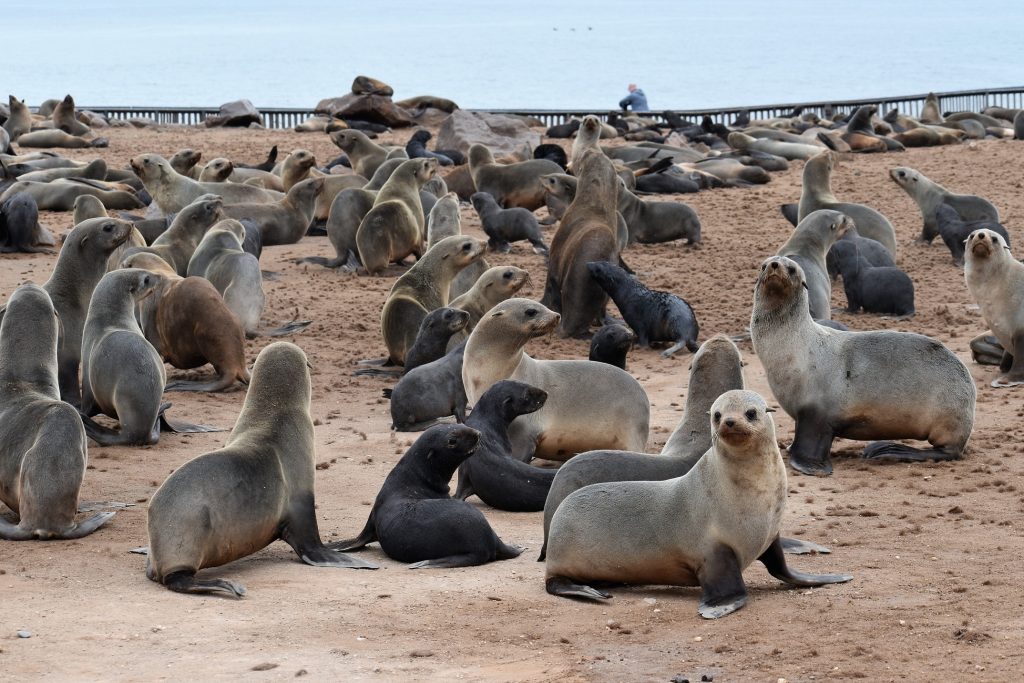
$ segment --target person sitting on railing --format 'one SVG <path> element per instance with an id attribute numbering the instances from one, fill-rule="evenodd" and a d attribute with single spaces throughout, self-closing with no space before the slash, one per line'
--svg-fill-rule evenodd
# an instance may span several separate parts
<path id="1" fill-rule="evenodd" d="M 629 94 L 619 102 L 620 108 L 624 111 L 630 108 L 635 112 L 646 112 L 650 111 L 645 94 L 642 90 L 638 88 L 636 84 L 629 84 L 628 87 Z"/>

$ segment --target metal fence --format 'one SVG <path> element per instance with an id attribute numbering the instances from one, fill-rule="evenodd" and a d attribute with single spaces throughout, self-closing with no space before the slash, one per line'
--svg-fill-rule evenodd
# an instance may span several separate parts
<path id="1" fill-rule="evenodd" d="M 876 104 L 882 114 L 895 106 L 904 114 L 914 117 L 919 116 L 927 94 L 905 96 L 777 104 L 727 108 L 687 110 L 669 110 L 685 118 L 698 121 L 705 115 L 718 123 L 728 124 L 743 112 L 753 119 L 763 119 L 787 115 L 794 111 L 813 112 L 822 116 L 832 113 L 848 113 L 863 105 Z M 145 118 L 162 124 L 201 125 L 207 116 L 218 113 L 219 107 L 137 107 L 115 106 L 82 106 L 78 108 L 95 112 L 109 119 Z M 942 112 L 972 111 L 979 112 L 990 105 L 1011 108 L 1024 108 L 1024 86 L 1014 87 L 937 93 Z M 593 114 L 604 120 L 614 111 L 524 109 L 492 109 L 476 111 L 532 117 L 549 126 L 563 123 L 573 118 Z M 295 108 L 259 108 L 266 128 L 281 129 L 291 128 L 314 114 L 313 109 Z M 640 114 L 656 120 L 664 120 L 664 110 Z"/>

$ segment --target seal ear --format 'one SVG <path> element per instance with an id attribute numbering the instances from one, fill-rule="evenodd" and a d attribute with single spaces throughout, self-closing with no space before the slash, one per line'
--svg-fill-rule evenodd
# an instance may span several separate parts
<path id="1" fill-rule="evenodd" d="M 807 285 L 806 281 L 802 281 L 801 284 L 803 288 L 808 290 L 809 291 L 808 285 Z"/>
<path id="2" fill-rule="evenodd" d="M 766 407 L 765 412 L 768 413 L 772 413 L 776 412 L 776 409 L 770 407 Z"/>
<path id="3" fill-rule="evenodd" d="M 505 311 L 501 310 L 502 311 L 497 311 L 493 313 L 492 313 L 490 317 L 499 317 L 503 315 L 504 315 Z"/>

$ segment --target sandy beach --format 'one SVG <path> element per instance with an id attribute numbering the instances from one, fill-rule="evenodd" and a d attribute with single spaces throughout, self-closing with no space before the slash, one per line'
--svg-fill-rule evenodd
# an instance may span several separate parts
<path id="1" fill-rule="evenodd" d="M 162 435 L 159 445 L 145 448 L 91 447 L 81 500 L 132 502 L 99 532 L 78 541 L 0 543 L 0 678 L 7 680 L 245 680 L 450 681 L 702 681 L 846 681 L 1019 680 L 1024 667 L 1021 560 L 1024 555 L 1024 388 L 993 390 L 994 368 L 972 363 L 967 343 L 986 327 L 944 245 L 914 245 L 922 223 L 916 204 L 887 177 L 891 166 L 911 166 L 955 192 L 983 194 L 998 207 L 1018 257 L 1024 252 L 1024 193 L 1019 171 L 1024 142 L 1005 140 L 841 158 L 833 174 L 833 191 L 842 200 L 868 203 L 893 221 L 899 241 L 898 265 L 915 281 L 917 316 L 901 321 L 838 312 L 834 318 L 857 330 L 894 328 L 940 339 L 966 363 L 979 389 L 975 430 L 963 461 L 904 464 L 863 462 L 860 442 L 836 441 L 834 476 L 816 479 L 790 473 L 785 533 L 829 545 L 832 555 L 789 557 L 792 566 L 810 572 L 850 572 L 852 583 L 813 589 L 787 589 L 757 564 L 744 573 L 751 599 L 743 611 L 716 622 L 697 615 L 698 588 L 615 588 L 608 604 L 582 604 L 545 593 L 543 564 L 535 561 L 542 539 L 541 514 L 496 512 L 472 497 L 504 541 L 527 548 L 520 558 L 473 568 L 410 571 L 373 546 L 359 555 L 383 567 L 373 572 L 305 567 L 283 542 L 210 573 L 243 582 L 249 591 L 242 601 L 174 594 L 145 578 L 143 557 L 127 551 L 146 544 L 146 502 L 166 476 L 188 459 L 220 447 L 227 434 Z M 305 237 L 298 245 L 265 247 L 260 266 L 280 276 L 266 282 L 265 327 L 298 317 L 315 322 L 289 339 L 303 348 L 312 363 L 319 527 L 326 540 L 358 534 L 385 475 L 417 435 L 391 432 L 389 407 L 381 392 L 392 380 L 351 376 L 358 359 L 386 355 L 379 328 L 381 305 L 401 268 L 391 267 L 384 277 L 359 277 L 293 261 L 299 256 L 334 256 L 326 237 Z M 703 341 L 716 333 L 738 334 L 748 325 L 757 266 L 784 242 L 791 230 L 778 205 L 799 199 L 801 161 L 766 185 L 672 197 L 693 206 L 703 223 L 703 245 L 691 249 L 676 243 L 631 247 L 623 256 L 647 286 L 681 295 L 696 309 Z M 310 149 L 321 163 L 339 154 L 326 136 L 288 131 L 114 128 L 106 150 L 66 150 L 67 156 L 83 160 L 101 156 L 114 168 L 147 151 L 167 156 L 184 147 L 249 163 L 262 161 L 270 147 Z M 633 349 L 627 367 L 651 396 L 651 452 L 658 452 L 681 415 L 691 355 L 663 359 L 659 350 Z M 222 394 L 168 394 L 175 418 L 231 428 L 245 397 L 240 390 Z M 0 301 L 26 280 L 42 284 L 52 271 L 55 255 L 4 255 L 0 269 Z M 520 241 L 508 255 L 487 253 L 491 265 L 513 264 L 530 270 L 534 286 L 525 295 L 539 300 L 546 270 L 542 259 Z M 550 338 L 530 342 L 527 353 L 545 359 L 587 357 L 587 342 Z M 740 343 L 747 385 L 775 404 L 758 359 L 749 342 Z M 71 229 L 71 214 L 43 213 L 40 220 L 60 235 Z M 781 445 L 792 441 L 793 420 L 780 410 L 775 415 Z M 463 231 L 483 237 L 474 209 L 462 205 Z M 182 371 L 168 367 L 168 379 L 205 377 L 212 370 Z M 270 339 L 246 341 L 248 363 Z M 405 142 L 409 132 L 382 135 L 382 143 Z M 833 289 L 833 306 L 846 306 L 840 284 Z"/>

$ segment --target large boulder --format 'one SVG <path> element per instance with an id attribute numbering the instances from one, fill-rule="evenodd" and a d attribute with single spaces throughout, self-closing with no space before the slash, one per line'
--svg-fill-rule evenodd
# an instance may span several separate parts
<path id="1" fill-rule="evenodd" d="M 407 112 L 392 101 L 391 97 L 377 94 L 360 94 L 350 93 L 343 96 L 321 100 L 315 107 L 314 113 L 347 120 L 356 120 L 382 124 L 391 127 L 402 127 L 414 125 L 414 121 Z"/>
<path id="2" fill-rule="evenodd" d="M 254 123 L 262 125 L 262 118 L 260 113 L 249 100 L 244 99 L 221 105 L 217 114 L 208 116 L 205 121 L 206 127 L 247 127 Z"/>
<path id="3" fill-rule="evenodd" d="M 511 116 L 468 111 L 463 109 L 457 109 L 443 121 L 436 140 L 436 149 L 456 149 L 468 155 L 469 146 L 479 143 L 487 146 L 495 156 L 512 153 L 527 147 L 531 150 L 542 142 L 540 133 L 533 130 L 520 118 Z"/>

